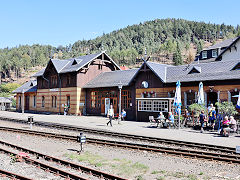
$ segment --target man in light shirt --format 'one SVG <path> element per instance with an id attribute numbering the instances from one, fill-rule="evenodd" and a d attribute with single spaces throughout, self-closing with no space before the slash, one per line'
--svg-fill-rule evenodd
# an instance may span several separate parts
<path id="1" fill-rule="evenodd" d="M 107 124 L 107 127 L 109 123 L 112 127 L 112 120 L 114 117 L 114 110 L 112 105 L 110 105 L 110 109 L 108 109 L 107 118 L 108 116 L 109 120 Z"/>

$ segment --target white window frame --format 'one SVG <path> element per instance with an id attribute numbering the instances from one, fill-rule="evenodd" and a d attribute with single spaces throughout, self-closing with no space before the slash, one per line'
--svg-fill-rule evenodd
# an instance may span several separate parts
<path id="1" fill-rule="evenodd" d="M 145 111 L 152 112 L 152 100 L 139 100 L 138 103 L 138 111 Z M 142 106 L 145 104 L 147 106 Z M 150 107 L 149 108 L 149 109 L 146 108 Z"/>
<path id="2" fill-rule="evenodd" d="M 169 107 L 169 103 L 168 100 L 151 100 L 147 99 L 149 100 L 138 100 L 138 111 L 151 112 L 168 112 Z"/>
<path id="3" fill-rule="evenodd" d="M 212 57 L 217 57 L 217 50 L 215 49 L 216 50 L 212 50 Z"/>
<path id="4" fill-rule="evenodd" d="M 202 59 L 206 59 L 207 57 L 207 51 L 202 51 Z"/>

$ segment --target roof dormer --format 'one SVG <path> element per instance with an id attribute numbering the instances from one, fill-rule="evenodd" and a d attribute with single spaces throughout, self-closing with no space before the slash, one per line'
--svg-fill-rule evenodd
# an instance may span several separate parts
<path id="1" fill-rule="evenodd" d="M 188 74 L 201 73 L 201 68 L 202 67 L 194 66 L 189 72 Z"/>
<path id="2" fill-rule="evenodd" d="M 75 58 L 72 63 L 72 65 L 75 65 L 79 63 L 77 62 Z"/>

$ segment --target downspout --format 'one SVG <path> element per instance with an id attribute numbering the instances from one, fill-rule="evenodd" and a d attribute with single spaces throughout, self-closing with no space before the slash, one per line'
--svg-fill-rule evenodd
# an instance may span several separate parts
<path id="1" fill-rule="evenodd" d="M 59 100 L 59 116 L 61 113 L 61 81 L 60 74 L 58 72 L 59 84 L 59 90 L 60 88 L 59 95 L 60 95 Z"/>

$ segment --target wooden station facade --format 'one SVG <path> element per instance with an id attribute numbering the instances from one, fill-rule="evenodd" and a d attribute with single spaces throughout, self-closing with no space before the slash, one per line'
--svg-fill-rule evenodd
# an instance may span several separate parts
<path id="1" fill-rule="evenodd" d="M 128 120 L 141 121 L 148 121 L 148 115 L 156 116 L 161 112 L 167 113 L 171 111 L 177 80 L 181 81 L 182 108 L 186 108 L 193 103 L 197 102 L 199 83 L 203 82 L 205 104 L 227 101 L 232 102 L 236 104 L 238 98 L 231 97 L 240 93 L 240 45 L 239 38 L 236 38 L 213 62 L 178 66 L 173 66 L 146 61 L 145 60 L 139 69 L 122 70 L 105 52 L 66 60 L 50 60 L 46 68 L 35 75 L 37 80 L 26 83 L 21 87 L 15 90 L 17 94 L 17 108 L 20 112 L 24 103 L 24 110 L 39 112 L 63 113 L 63 104 L 69 105 L 69 113 L 76 115 L 106 115 L 107 108 L 112 104 L 116 115 L 118 112 L 120 90 L 118 86 L 122 84 L 121 95 L 121 108 L 126 110 Z"/>

